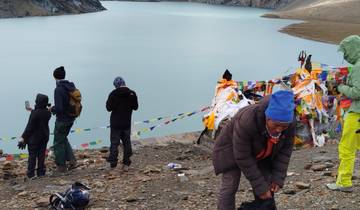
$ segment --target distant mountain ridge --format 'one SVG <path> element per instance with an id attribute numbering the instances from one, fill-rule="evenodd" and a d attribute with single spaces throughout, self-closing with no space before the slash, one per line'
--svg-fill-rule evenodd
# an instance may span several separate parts
<path id="1" fill-rule="evenodd" d="M 150 2 L 157 2 L 161 1 L 168 2 L 195 2 L 211 4 L 222 5 L 236 6 L 251 7 L 264 8 L 271 9 L 275 9 L 284 7 L 293 2 L 297 0 L 103 0 L 106 1 L 129 1 Z"/>
<path id="2" fill-rule="evenodd" d="M 106 9 L 102 5 L 99 0 L 0 0 L 0 18 L 24 17 L 31 16 L 47 16 L 52 15 L 75 14 L 93 12 L 101 11 Z"/>

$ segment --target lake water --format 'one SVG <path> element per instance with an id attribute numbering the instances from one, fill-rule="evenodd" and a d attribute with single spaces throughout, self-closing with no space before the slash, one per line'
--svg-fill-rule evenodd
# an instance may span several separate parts
<path id="1" fill-rule="evenodd" d="M 304 49 L 313 54 L 313 59 L 336 66 L 342 63 L 341 55 L 337 51 L 337 46 L 295 38 L 278 32 L 278 30 L 294 21 L 267 19 L 259 17 L 269 11 L 260 9 L 218 6 L 192 3 L 162 3 L 102 2 L 108 11 L 89 14 L 52 17 L 38 17 L 0 20 L 0 69 L 1 73 L 0 94 L 1 101 L 0 118 L 0 137 L 20 136 L 27 122 L 29 114 L 24 108 L 24 100 L 30 100 L 34 104 L 35 95 L 40 92 L 48 95 L 53 104 L 53 93 L 55 82 L 52 76 L 53 69 L 61 65 L 65 66 L 68 79 L 75 82 L 78 88 L 82 91 L 84 109 L 81 117 L 76 121 L 74 128 L 90 128 L 107 125 L 109 121 L 109 114 L 105 109 L 105 102 L 109 93 L 113 89 L 112 82 L 117 75 L 123 76 L 128 86 L 137 92 L 139 100 L 139 110 L 132 115 L 135 121 L 193 111 L 210 103 L 213 96 L 216 82 L 226 68 L 230 70 L 235 80 L 261 80 L 270 79 L 283 74 L 288 69 L 298 67 L 297 56 L 299 51 Z M 143 134 L 141 138 L 191 131 L 202 130 L 201 113 Z M 99 139 L 103 140 L 103 145 L 108 145 L 109 130 L 99 130 L 70 135 L 71 143 L 75 145 Z M 16 141 L 0 141 L 0 147 L 7 152 L 18 153 Z M 135 129 L 147 128 L 151 125 L 138 125 Z M 53 130 L 54 119 L 49 123 Z M 50 146 L 53 140 L 50 136 Z"/>

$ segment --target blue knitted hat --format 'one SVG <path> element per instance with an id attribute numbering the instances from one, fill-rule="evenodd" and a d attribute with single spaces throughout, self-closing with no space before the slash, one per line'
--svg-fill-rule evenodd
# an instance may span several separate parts
<path id="1" fill-rule="evenodd" d="M 121 77 L 116 77 L 113 83 L 116 88 L 118 88 L 122 86 L 126 86 L 124 79 Z"/>
<path id="2" fill-rule="evenodd" d="M 270 99 L 269 104 L 265 112 L 266 117 L 272 120 L 277 122 L 290 123 L 294 120 L 294 110 L 295 106 L 294 101 L 294 95 L 292 91 L 285 90 L 281 90 L 272 94 Z"/>

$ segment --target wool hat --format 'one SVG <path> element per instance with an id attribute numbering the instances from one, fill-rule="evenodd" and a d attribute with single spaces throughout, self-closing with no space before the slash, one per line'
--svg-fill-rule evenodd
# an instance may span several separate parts
<path id="1" fill-rule="evenodd" d="M 232 80 L 232 75 L 227 68 L 223 75 L 223 79 L 226 79 L 228 81 Z"/>
<path id="2" fill-rule="evenodd" d="M 63 66 L 61 66 L 59 67 L 54 70 L 53 75 L 55 79 L 61 79 L 59 80 L 64 79 L 65 79 L 66 74 L 65 70 Z"/>
<path id="3" fill-rule="evenodd" d="M 291 123 L 294 119 L 294 111 L 295 107 L 294 100 L 294 95 L 292 91 L 286 90 L 281 90 L 276 92 L 269 97 L 271 97 L 267 108 L 265 112 L 266 117 L 274 121 L 278 122 L 287 123 Z"/>
<path id="4" fill-rule="evenodd" d="M 126 86 L 124 79 L 121 77 L 116 77 L 114 80 L 113 85 L 117 88 L 121 87 L 122 86 Z"/>

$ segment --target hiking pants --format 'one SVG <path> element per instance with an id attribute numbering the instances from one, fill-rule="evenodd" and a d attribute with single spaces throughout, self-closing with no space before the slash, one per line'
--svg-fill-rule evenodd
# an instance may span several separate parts
<path id="1" fill-rule="evenodd" d="M 218 196 L 217 207 L 218 210 L 235 210 L 235 204 L 236 204 L 235 200 L 236 192 L 238 191 L 239 183 L 240 183 L 241 171 L 240 169 L 233 169 L 235 170 L 228 171 L 222 174 L 222 177 L 220 191 Z M 266 176 L 264 176 L 267 181 L 270 177 L 267 172 L 262 174 Z M 260 198 L 254 194 L 255 200 L 259 202 Z"/>
<path id="2" fill-rule="evenodd" d="M 30 178 L 35 176 L 35 171 L 36 165 L 37 163 L 37 169 L 36 169 L 38 178 L 40 176 L 44 176 L 46 172 L 45 161 L 45 155 L 46 151 L 47 143 L 43 143 L 45 144 L 33 145 L 28 145 L 28 154 L 29 152 L 28 163 L 27 176 Z"/>
<path id="3" fill-rule="evenodd" d="M 117 129 L 111 128 L 110 135 L 110 139 L 111 143 L 110 148 L 110 154 L 108 160 L 111 163 L 117 163 L 118 161 L 118 157 L 120 141 L 121 139 L 124 148 L 123 157 L 123 164 L 129 166 L 130 166 L 131 162 L 130 158 L 132 155 L 132 150 L 131 141 L 130 137 L 131 131 L 130 129 L 126 130 Z"/>
<path id="4" fill-rule="evenodd" d="M 357 121 L 360 119 L 360 113 L 356 113 L 350 112 L 352 113 L 348 113 L 345 119 L 342 135 L 338 148 L 339 158 L 340 162 L 338 170 L 338 174 L 336 184 L 342 187 L 352 187 L 352 178 L 355 162 L 356 154 L 357 150 L 360 150 L 360 134 L 355 133 L 360 127 L 360 122 Z"/>
<path id="5" fill-rule="evenodd" d="M 54 143 L 53 143 L 55 159 L 55 163 L 59 166 L 66 166 L 66 161 L 75 161 L 75 157 L 72 149 L 67 137 L 73 124 L 73 122 L 62 122 L 57 121 L 55 122 L 54 137 Z"/>

